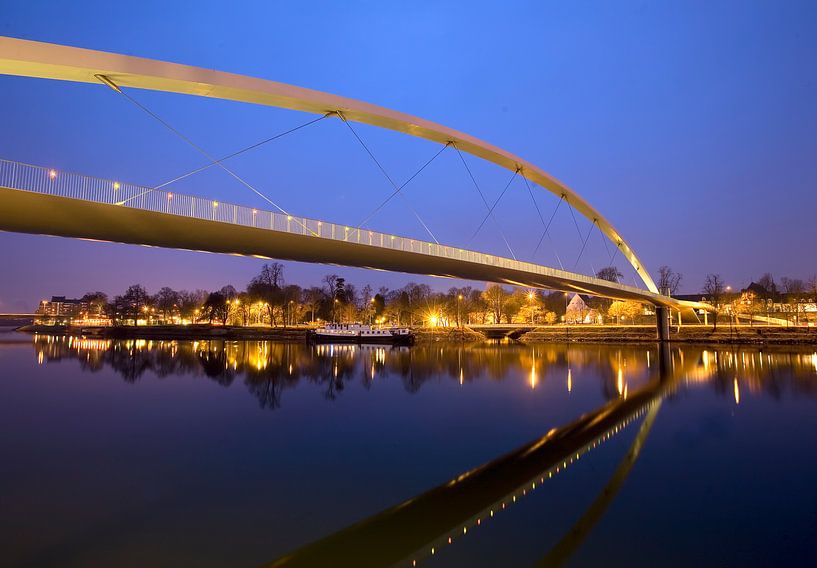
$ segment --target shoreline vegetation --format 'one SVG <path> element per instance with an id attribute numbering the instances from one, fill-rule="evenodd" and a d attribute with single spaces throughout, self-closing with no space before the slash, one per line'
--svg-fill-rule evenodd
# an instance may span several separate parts
<path id="1" fill-rule="evenodd" d="M 655 326 L 645 325 L 549 325 L 523 327 L 501 326 L 493 328 L 474 329 L 468 326 L 458 327 L 413 327 L 417 343 L 426 343 L 439 341 L 469 343 L 496 340 L 518 341 L 522 343 L 614 343 L 618 344 L 653 343 L 657 341 Z M 32 324 L 19 327 L 16 331 L 34 334 L 79 336 L 112 339 L 196 340 L 209 339 L 290 342 L 306 342 L 311 326 L 268 327 L 262 326 L 229 326 L 202 324 L 188 325 L 120 326 L 61 326 Z M 753 345 L 817 345 L 817 330 L 810 328 L 767 326 L 720 326 L 714 331 L 711 326 L 697 325 L 685 325 L 671 328 L 670 341 L 681 343 Z"/>
<path id="2" fill-rule="evenodd" d="M 361 323 L 379 327 L 409 327 L 418 342 L 442 341 L 475 342 L 488 339 L 517 340 L 527 343 L 651 343 L 658 340 L 654 308 L 635 301 L 619 301 L 560 291 L 510 288 L 490 282 L 483 290 L 468 286 L 435 293 L 428 285 L 411 282 L 399 289 L 357 287 L 335 274 L 324 275 L 320 285 L 307 288 L 284 282 L 284 264 L 273 262 L 265 265 L 241 292 L 230 284 L 214 292 L 177 290 L 166 287 L 151 295 L 138 283 L 111 299 L 104 292 L 91 292 L 76 300 L 57 295 L 41 302 L 31 325 L 19 329 L 36 333 L 110 338 L 263 340 L 305 342 L 313 329 L 328 323 Z M 670 341 L 687 343 L 750 344 L 817 344 L 817 275 L 807 283 L 797 279 L 781 278 L 782 293 L 769 273 L 743 290 L 733 292 L 718 274 L 708 274 L 702 296 L 675 297 L 705 302 L 712 306 L 711 312 L 671 313 Z M 666 294 L 674 295 L 682 276 L 663 265 L 659 270 L 659 285 Z M 596 277 L 619 283 L 623 275 L 612 266 L 600 269 Z"/>

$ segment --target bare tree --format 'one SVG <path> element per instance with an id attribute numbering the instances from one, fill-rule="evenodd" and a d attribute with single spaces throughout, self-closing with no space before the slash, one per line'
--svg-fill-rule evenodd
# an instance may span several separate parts
<path id="1" fill-rule="evenodd" d="M 623 275 L 617 267 L 613 266 L 604 267 L 597 271 L 596 276 L 597 278 L 605 280 L 612 282 L 619 283 L 623 277 Z"/>
<path id="2" fill-rule="evenodd" d="M 276 326 L 276 310 L 284 308 L 281 304 L 283 300 L 282 289 L 284 282 L 283 272 L 284 266 L 278 262 L 274 262 L 272 263 L 263 265 L 261 272 L 251 280 L 247 287 L 247 291 L 254 301 L 258 301 L 265 305 L 272 326 Z"/>
<path id="3" fill-rule="evenodd" d="M 161 314 L 163 319 L 166 322 L 172 317 L 177 310 L 179 302 L 179 294 L 175 291 L 168 287 L 162 287 L 159 291 L 153 298 L 153 303 Z"/>
<path id="4" fill-rule="evenodd" d="M 709 299 L 715 309 L 715 313 L 713 319 L 713 332 L 717 327 L 717 319 L 719 308 L 719 304 L 725 288 L 722 277 L 718 274 L 711 273 L 706 275 L 705 282 L 702 291 Z"/>
<path id="5" fill-rule="evenodd" d="M 765 289 L 769 296 L 774 297 L 777 293 L 777 286 L 775 282 L 774 278 L 772 274 L 767 272 L 763 274 L 757 282 L 758 285 Z"/>
<path id="6" fill-rule="evenodd" d="M 805 286 L 804 282 L 800 279 L 784 277 L 781 280 L 781 286 L 784 293 L 789 294 L 797 294 L 801 293 L 805 290 Z"/>
<path id="7" fill-rule="evenodd" d="M 673 295 L 676 293 L 682 280 L 682 275 L 673 271 L 669 266 L 665 265 L 658 268 L 659 275 L 658 284 L 659 291 Z"/>
<path id="8" fill-rule="evenodd" d="M 795 306 L 795 320 L 796 324 L 799 324 L 799 316 L 802 296 L 801 296 L 806 289 L 804 282 L 800 279 L 784 277 L 781 280 L 781 285 L 786 296 L 786 300 L 789 304 L 793 303 Z"/>

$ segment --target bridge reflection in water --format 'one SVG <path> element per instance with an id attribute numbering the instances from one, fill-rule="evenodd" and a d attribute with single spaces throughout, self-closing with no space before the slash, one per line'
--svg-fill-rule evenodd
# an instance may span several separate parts
<path id="1" fill-rule="evenodd" d="M 607 485 L 571 530 L 542 558 L 541 565 L 560 565 L 576 550 L 620 490 L 640 454 L 664 398 L 685 383 L 706 382 L 739 405 L 742 389 L 763 390 L 776 397 L 787 388 L 816 395 L 815 381 L 799 379 L 817 373 L 817 353 L 748 351 L 734 352 L 727 349 L 634 347 L 630 348 L 555 345 L 510 347 L 496 344 L 465 346 L 398 348 L 323 345 L 314 347 L 259 341 L 124 341 L 46 336 L 36 336 L 33 344 L 38 362 L 45 364 L 63 359 L 75 359 L 87 370 L 113 369 L 129 382 L 137 382 L 144 374 L 204 376 L 227 386 L 240 378 L 263 408 L 275 409 L 281 405 L 284 391 L 302 382 L 316 385 L 327 399 L 340 397 L 345 386 L 356 380 L 368 387 L 385 375 L 398 376 L 407 392 L 418 392 L 429 379 L 443 376 L 462 385 L 479 377 L 496 381 L 510 375 L 530 377 L 529 387 L 535 389 L 546 376 L 561 375 L 569 392 L 575 372 L 588 367 L 601 379 L 605 404 L 505 455 L 462 474 L 440 486 L 273 561 L 271 566 L 305 566 L 331 564 L 343 559 L 344 564 L 361 565 L 416 564 L 463 539 L 566 470 L 583 456 L 642 418 L 640 430 Z M 769 372 L 775 368 L 790 368 L 793 374 Z"/>

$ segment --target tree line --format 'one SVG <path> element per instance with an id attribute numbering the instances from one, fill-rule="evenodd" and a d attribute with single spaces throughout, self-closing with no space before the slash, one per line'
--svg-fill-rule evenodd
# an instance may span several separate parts
<path id="1" fill-rule="evenodd" d="M 131 285 L 123 294 L 109 298 L 104 292 L 90 292 L 83 297 L 91 314 L 105 314 L 117 323 L 216 323 L 220 324 L 286 326 L 314 322 L 341 322 L 386 323 L 411 326 L 421 324 L 456 326 L 475 324 L 519 322 L 523 323 L 550 324 L 557 322 L 566 311 L 568 297 L 562 292 L 536 290 L 510 289 L 494 283 L 481 290 L 472 286 L 452 287 L 444 292 L 433 291 L 429 285 L 411 282 L 402 287 L 393 289 L 382 287 L 376 290 L 369 285 L 359 287 L 336 274 L 326 274 L 318 286 L 304 287 L 286 282 L 283 263 L 273 262 L 264 265 L 242 291 L 229 284 L 217 290 L 176 290 L 165 286 L 152 295 L 140 284 Z M 633 315 L 641 308 L 634 309 L 632 305 L 615 307 L 616 303 L 596 298 L 595 308 L 605 312 L 612 306 L 616 316 Z M 617 281 L 622 276 L 616 270 L 604 269 L 597 274 L 605 279 Z"/>

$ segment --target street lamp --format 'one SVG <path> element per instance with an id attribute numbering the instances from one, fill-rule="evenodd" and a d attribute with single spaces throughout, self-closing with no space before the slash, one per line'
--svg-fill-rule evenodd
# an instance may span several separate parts
<path id="1" fill-rule="evenodd" d="M 567 340 L 569 341 L 569 329 L 567 317 L 567 313 L 569 304 L 569 292 L 565 292 L 564 294 L 565 300 L 565 313 L 564 320 Z"/>
<path id="2" fill-rule="evenodd" d="M 530 303 L 531 321 L 531 325 L 534 325 L 534 312 L 533 303 L 535 298 L 535 294 L 532 290 L 528 292 L 527 297 Z"/>
<path id="3" fill-rule="evenodd" d="M 461 316 L 461 311 L 460 307 L 463 296 L 462 294 L 458 294 L 457 297 L 457 322 L 459 327 L 462 327 Z"/>

